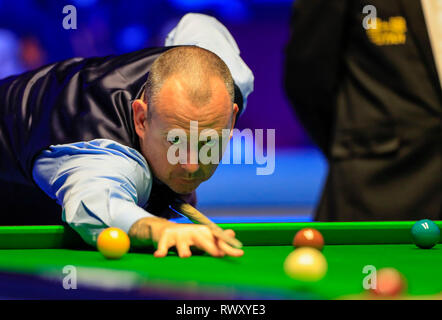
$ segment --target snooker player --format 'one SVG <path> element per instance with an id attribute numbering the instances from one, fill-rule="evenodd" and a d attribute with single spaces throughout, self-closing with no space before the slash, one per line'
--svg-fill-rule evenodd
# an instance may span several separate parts
<path id="1" fill-rule="evenodd" d="M 29 192 L 16 194 L 13 201 L 20 202 L 20 196 L 28 206 L 13 214 L 42 215 L 49 213 L 39 210 L 40 203 L 28 199 L 38 199 L 33 188 L 42 190 L 62 207 L 62 219 L 78 232 L 87 243 L 94 245 L 100 232 L 106 227 L 117 227 L 128 233 L 134 246 L 158 245 L 154 256 L 163 257 L 175 246 L 180 257 L 191 256 L 190 246 L 194 246 L 214 256 L 241 256 L 244 251 L 232 247 L 212 234 L 207 226 L 194 224 L 178 224 L 168 220 L 172 215 L 165 213 L 169 204 L 177 198 L 188 199 L 199 185 L 211 177 L 217 167 L 216 163 L 203 164 L 187 161 L 174 165 L 168 162 L 167 153 L 170 146 L 181 142 L 167 137 L 171 129 L 181 129 L 188 134 L 190 121 L 198 121 L 198 130 L 213 129 L 221 135 L 222 130 L 233 130 L 237 116 L 245 109 L 247 96 L 253 89 L 253 74 L 241 58 L 235 41 L 226 28 L 214 18 L 199 14 L 187 14 L 166 38 L 166 47 L 149 49 L 114 57 L 82 59 L 77 58 L 53 64 L 25 74 L 0 80 L 1 112 L 0 145 L 5 156 L 0 164 L 4 204 L 12 194 L 5 196 L 9 185 L 30 185 Z M 233 230 L 225 230 L 226 235 L 234 237 Z M 14 212 L 2 212 L 2 219 Z M 191 149 L 188 158 L 196 151 Z"/>

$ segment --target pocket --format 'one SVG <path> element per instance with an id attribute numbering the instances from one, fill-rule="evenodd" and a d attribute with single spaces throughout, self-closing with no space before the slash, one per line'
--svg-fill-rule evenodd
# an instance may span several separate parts
<path id="1" fill-rule="evenodd" d="M 394 124 L 388 123 L 383 125 L 353 128 L 341 129 L 336 130 L 331 152 L 332 159 L 341 159 L 361 157 L 380 157 L 394 154 L 399 150 L 400 144 L 400 139 Z"/>

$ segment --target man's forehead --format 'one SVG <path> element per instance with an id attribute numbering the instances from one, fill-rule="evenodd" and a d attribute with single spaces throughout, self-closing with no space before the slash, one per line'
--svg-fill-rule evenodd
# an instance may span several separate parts
<path id="1" fill-rule="evenodd" d="M 176 112 L 172 113 L 169 112 L 165 113 L 155 113 L 154 121 L 162 128 L 162 130 L 168 131 L 174 129 L 182 129 L 187 132 L 196 128 L 200 131 L 206 129 L 213 129 L 219 131 L 225 128 L 228 128 L 230 123 L 230 117 L 226 115 L 216 117 L 203 113 L 197 115 L 193 115 L 189 113 Z"/>
<path id="2" fill-rule="evenodd" d="M 222 100 L 231 100 L 225 84 L 219 77 L 214 76 L 203 79 L 199 79 L 198 77 L 181 75 L 171 75 L 165 80 L 160 89 L 158 95 L 162 98 L 173 98 L 175 97 L 181 100 L 185 99 L 191 104 L 195 106 L 201 106 L 210 105 L 213 100 L 217 101 Z"/>
<path id="3" fill-rule="evenodd" d="M 190 121 L 198 121 L 199 125 L 205 127 L 222 127 L 226 125 L 230 118 L 232 112 L 232 108 L 230 98 L 225 87 L 223 93 L 216 85 L 212 87 L 212 95 L 205 105 L 197 106 L 189 99 L 186 86 L 181 79 L 171 79 L 171 81 L 165 82 L 157 97 L 155 107 L 155 114 L 161 122 L 175 126 L 180 126 L 188 127 Z"/>

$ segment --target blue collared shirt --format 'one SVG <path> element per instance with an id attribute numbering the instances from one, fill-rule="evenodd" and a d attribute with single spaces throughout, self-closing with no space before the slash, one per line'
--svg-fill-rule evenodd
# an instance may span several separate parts
<path id="1" fill-rule="evenodd" d="M 142 155 L 136 150 L 108 139 L 97 139 L 92 141 L 61 145 L 55 145 L 42 152 L 36 160 L 33 169 L 33 178 L 40 188 L 63 207 L 62 218 L 66 222 L 80 234 L 85 241 L 93 246 L 99 233 L 108 226 L 119 227 L 127 233 L 132 224 L 140 218 L 153 216 L 142 208 L 147 204 L 152 186 L 152 176 L 147 163 Z"/>

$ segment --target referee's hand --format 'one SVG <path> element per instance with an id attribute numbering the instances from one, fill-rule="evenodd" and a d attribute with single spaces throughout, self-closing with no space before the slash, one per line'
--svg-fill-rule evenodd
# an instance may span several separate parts
<path id="1" fill-rule="evenodd" d="M 239 257 L 243 255 L 243 250 L 231 247 L 230 245 L 214 236 L 207 226 L 195 224 L 179 224 L 160 218 L 144 218 L 137 221 L 131 228 L 129 232 L 129 237 L 141 240 L 146 240 L 150 239 L 157 244 L 157 249 L 154 253 L 154 257 L 162 257 L 166 256 L 171 248 L 175 247 L 180 257 L 184 258 L 192 256 L 191 247 L 195 247 L 206 252 L 215 257 L 222 257 L 226 255 L 235 257 Z M 235 237 L 234 231 L 230 229 L 224 231 L 229 237 Z"/>

